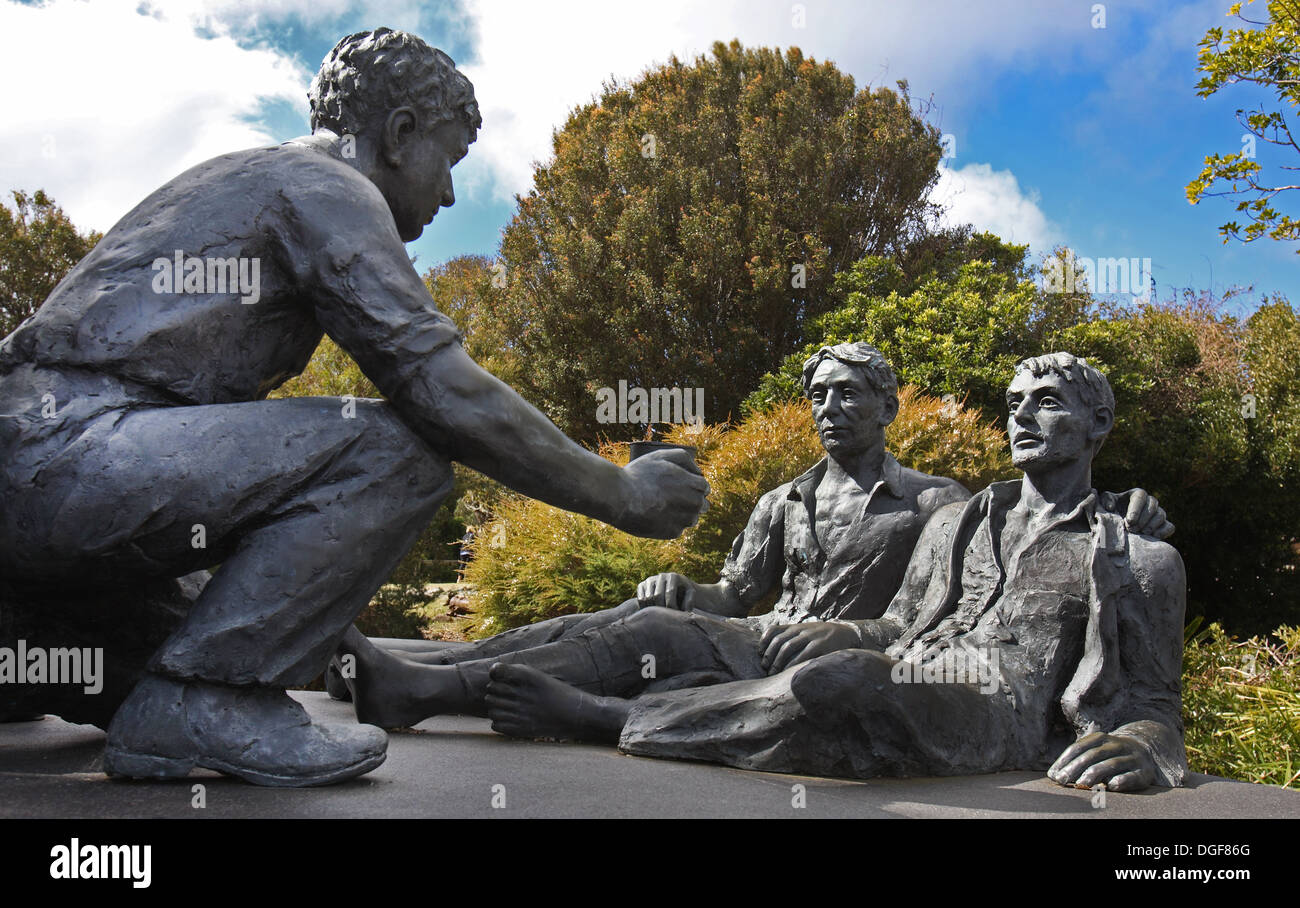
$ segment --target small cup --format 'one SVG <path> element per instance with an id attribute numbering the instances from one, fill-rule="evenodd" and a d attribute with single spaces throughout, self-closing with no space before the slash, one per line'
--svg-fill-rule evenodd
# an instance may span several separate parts
<path id="1" fill-rule="evenodd" d="M 683 445 L 654 441 L 637 441 L 631 443 L 630 448 L 629 462 L 653 451 L 677 449 L 686 451 L 694 462 L 697 449 L 693 446 Z"/>

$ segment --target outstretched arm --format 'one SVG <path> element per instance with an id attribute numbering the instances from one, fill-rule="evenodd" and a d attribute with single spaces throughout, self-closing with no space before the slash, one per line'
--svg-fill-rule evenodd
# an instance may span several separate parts
<path id="1" fill-rule="evenodd" d="M 523 493 L 556 506 L 582 513 L 639 535 L 671 539 L 697 518 L 708 490 L 707 483 L 684 452 L 656 452 L 621 469 L 575 443 L 517 393 L 473 362 L 463 350 L 455 324 L 439 311 L 410 262 L 383 197 L 370 183 L 345 167 L 311 160 L 310 170 L 335 168 L 293 187 L 298 209 L 295 222 L 305 234 L 292 245 L 312 251 L 308 261 L 297 263 L 299 284 L 312 296 L 319 325 L 355 360 L 418 436 L 435 449 Z"/>
<path id="2" fill-rule="evenodd" d="M 410 413 L 426 428 L 422 434 L 456 460 L 536 499 L 593 517 L 637 535 L 672 538 L 697 518 L 709 487 L 690 457 L 683 451 L 656 452 L 621 468 L 568 439 L 552 422 L 509 387 L 473 362 L 458 343 L 449 344 L 419 364 L 413 381 L 403 389 L 394 388 L 404 414 Z"/>

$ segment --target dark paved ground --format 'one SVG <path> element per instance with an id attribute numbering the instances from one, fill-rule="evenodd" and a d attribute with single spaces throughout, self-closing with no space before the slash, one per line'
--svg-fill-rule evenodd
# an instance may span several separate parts
<path id="1" fill-rule="evenodd" d="M 0 817 L 103 818 L 168 817 L 637 817 L 861 817 L 1300 818 L 1300 792 L 1195 775 L 1186 789 L 1132 795 L 1108 794 L 1104 811 L 1091 807 L 1092 793 L 1058 787 L 1037 773 L 1007 773 L 972 777 L 851 782 L 741 771 L 717 766 L 629 757 L 607 747 L 514 741 L 492 733 L 486 720 L 452 717 L 423 722 L 416 732 L 392 734 L 387 762 L 364 778 L 325 789 L 267 790 L 203 771 L 182 782 L 148 783 L 108 780 L 99 767 L 104 734 L 93 727 L 70 725 L 57 719 L 0 725 Z M 314 692 L 296 695 L 321 717 L 351 718 L 351 707 Z M 192 807 L 196 782 L 205 785 L 206 808 Z M 796 785 L 804 785 L 805 809 L 795 809 Z M 498 797 L 504 792 L 505 807 L 493 807 L 494 790 Z"/>

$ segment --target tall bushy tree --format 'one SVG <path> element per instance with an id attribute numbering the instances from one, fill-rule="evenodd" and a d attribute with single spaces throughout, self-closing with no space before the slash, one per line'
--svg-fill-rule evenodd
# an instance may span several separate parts
<path id="1" fill-rule="evenodd" d="M 500 248 L 506 281 L 502 314 L 516 349 L 530 364 L 520 378 L 521 390 L 571 435 L 589 441 L 608 429 L 596 421 L 595 391 L 623 380 L 638 387 L 705 387 L 708 419 L 725 420 L 760 376 L 803 341 L 807 321 L 833 306 L 833 277 L 866 254 L 884 254 L 920 232 L 931 209 L 925 199 L 937 176 L 940 136 L 913 111 L 906 88 L 861 90 L 832 64 L 805 58 L 799 50 L 748 49 L 733 41 L 688 64 L 675 58 L 630 84 L 606 84 L 598 100 L 574 110 L 553 139 L 554 159 L 536 168 L 533 188 L 520 202 Z"/>
<path id="2" fill-rule="evenodd" d="M 24 320 L 35 312 L 62 279 L 94 246 L 103 235 L 95 232 L 80 233 L 63 210 L 39 188 L 31 197 L 22 191 L 13 190 L 14 210 L 0 204 L 0 338 L 8 335 Z"/>

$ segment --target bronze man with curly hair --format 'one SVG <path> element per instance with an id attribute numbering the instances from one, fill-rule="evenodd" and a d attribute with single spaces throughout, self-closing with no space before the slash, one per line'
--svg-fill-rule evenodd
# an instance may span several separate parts
<path id="1" fill-rule="evenodd" d="M 28 320 L 0 345 L 0 594 L 28 605 L 28 636 L 74 634 L 104 650 L 119 679 L 99 696 L 54 703 L 49 685 L 0 687 L 0 717 L 48 711 L 109 726 L 104 769 L 115 776 L 176 778 L 201 765 L 266 785 L 322 785 L 365 773 L 385 759 L 387 735 L 371 726 L 314 724 L 284 688 L 306 684 L 323 669 L 342 635 L 427 524 L 452 486 L 451 460 L 458 460 L 526 494 L 641 535 L 670 538 L 697 519 L 708 485 L 682 453 L 655 454 L 621 469 L 570 441 L 548 419 L 467 357 L 454 323 L 437 310 L 404 249 L 454 196 L 450 170 L 466 153 L 482 124 L 472 86 L 446 55 L 406 32 L 381 29 L 347 36 L 329 53 L 310 89 L 312 135 L 281 144 L 231 153 L 199 164 L 162 186 L 121 219 Z M 266 400 L 268 392 L 303 370 L 324 333 L 352 356 L 388 401 L 319 398 Z M 130 603 L 147 590 L 171 589 L 173 604 L 139 621 Z M 240 294 L 223 278 L 257 273 L 258 292 Z"/>

